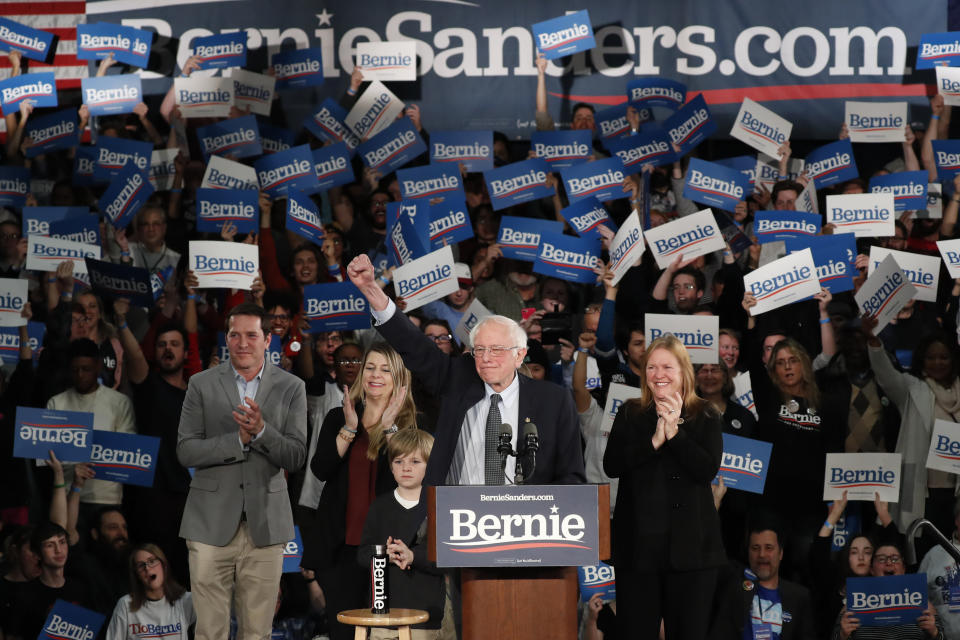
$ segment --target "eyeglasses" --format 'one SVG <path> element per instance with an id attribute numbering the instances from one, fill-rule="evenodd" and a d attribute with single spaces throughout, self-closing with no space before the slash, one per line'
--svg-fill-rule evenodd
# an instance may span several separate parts
<path id="1" fill-rule="evenodd" d="M 144 562 L 135 563 L 134 566 L 137 571 L 143 571 L 147 569 L 150 569 L 156 566 L 161 562 L 159 558 L 154 557 Z"/>
<path id="2" fill-rule="evenodd" d="M 787 359 L 777 359 L 774 363 L 776 367 L 784 367 L 788 365 L 793 366 L 799 365 L 800 361 L 797 357 L 791 357 Z"/>
<path id="3" fill-rule="evenodd" d="M 485 354 L 489 354 L 491 358 L 497 359 L 502 357 L 509 351 L 520 348 L 516 346 L 506 347 L 508 346 L 494 346 L 490 347 L 475 347 L 470 351 L 474 357 L 481 360 Z"/>
<path id="4" fill-rule="evenodd" d="M 882 555 L 877 555 L 873 557 L 873 561 L 874 561 L 881 565 L 886 564 L 896 564 L 900 563 L 902 559 L 901 556 L 897 555 L 886 556 Z"/>
<path id="5" fill-rule="evenodd" d="M 692 283 L 688 283 L 686 284 L 678 284 L 672 285 L 671 289 L 675 291 L 687 290 L 688 291 L 696 289 L 696 285 Z"/>
<path id="6" fill-rule="evenodd" d="M 271 320 L 290 320 L 291 316 L 287 314 L 269 314 L 268 317 Z"/>
<path id="7" fill-rule="evenodd" d="M 359 365 L 363 362 L 359 359 L 345 359 L 341 360 L 334 361 L 337 366 L 350 365 Z"/>
<path id="8" fill-rule="evenodd" d="M 452 336 L 449 334 L 441 334 L 443 335 L 428 336 L 436 343 L 448 343 L 452 341 Z"/>

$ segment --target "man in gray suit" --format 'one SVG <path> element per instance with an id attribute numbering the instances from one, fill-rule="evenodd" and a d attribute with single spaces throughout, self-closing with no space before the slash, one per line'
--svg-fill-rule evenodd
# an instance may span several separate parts
<path id="1" fill-rule="evenodd" d="M 264 360 L 270 324 L 263 309 L 247 302 L 232 309 L 227 315 L 227 342 L 230 360 L 190 378 L 180 419 L 177 452 L 181 465 L 195 468 L 179 534 L 187 541 L 194 607 L 197 613 L 196 640 L 227 640 L 232 596 L 236 588 L 239 640 L 268 639 L 282 571 L 283 546 L 295 536 L 284 471 L 295 472 L 305 464 L 306 399 L 303 381 Z"/>

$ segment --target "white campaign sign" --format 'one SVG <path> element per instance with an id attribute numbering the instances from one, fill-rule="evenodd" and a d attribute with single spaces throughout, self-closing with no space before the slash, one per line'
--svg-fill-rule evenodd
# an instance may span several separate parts
<path id="1" fill-rule="evenodd" d="M 730 133 L 731 137 L 738 139 L 761 152 L 771 156 L 779 158 L 778 148 L 785 142 L 789 140 L 792 129 L 792 124 L 769 109 L 754 101 L 745 97 Z"/>
<path id="2" fill-rule="evenodd" d="M 826 199 L 826 223 L 835 225 L 835 233 L 853 232 L 856 237 L 887 237 L 895 235 L 895 216 L 894 197 L 892 193 L 828 195 Z"/>
<path id="3" fill-rule="evenodd" d="M 806 211 L 804 212 L 819 214 L 819 207 L 814 180 L 810 179 L 806 184 L 803 191 L 799 194 L 795 204 L 796 211 Z"/>
<path id="4" fill-rule="evenodd" d="M 749 371 L 744 371 L 733 378 L 735 401 L 752 412 L 755 418 L 759 417 L 755 406 L 755 402 L 753 396 L 752 383 Z"/>
<path id="5" fill-rule="evenodd" d="M 417 80 L 416 44 L 413 40 L 388 42 L 361 42 L 356 45 L 356 64 L 362 68 L 364 80 L 395 81 L 413 81 Z"/>
<path id="6" fill-rule="evenodd" d="M 826 458 L 823 499 L 826 501 L 840 499 L 846 490 L 848 500 L 865 501 L 874 502 L 875 493 L 879 493 L 880 500 L 895 503 L 899 502 L 899 495 L 901 472 L 901 454 L 893 453 L 827 453 Z"/>
<path id="7" fill-rule="evenodd" d="M 821 288 L 810 249 L 804 249 L 774 261 L 749 273 L 743 277 L 745 290 L 753 294 L 758 303 L 749 310 L 753 316 L 805 299 L 819 292 Z"/>
<path id="8" fill-rule="evenodd" d="M 183 118 L 204 117 L 229 117 L 234 98 L 234 85 L 232 79 L 219 77 L 204 77 L 198 76 L 175 78 L 174 83 L 175 102 L 180 108 L 180 112 Z"/>
<path id="9" fill-rule="evenodd" d="M 937 245 L 951 278 L 955 279 L 960 278 L 960 239 L 948 240 L 938 241 Z"/>
<path id="10" fill-rule="evenodd" d="M 0 326 L 13 327 L 25 326 L 28 320 L 21 315 L 24 304 L 28 301 L 28 280 L 16 278 L 0 278 Z"/>
<path id="11" fill-rule="evenodd" d="M 875 317 L 878 323 L 873 333 L 878 334 L 901 309 L 912 299 L 917 295 L 917 290 L 910 282 L 900 268 L 892 255 L 888 255 L 875 269 L 855 294 L 855 299 L 862 312 Z"/>
<path id="12" fill-rule="evenodd" d="M 640 398 L 642 394 L 642 390 L 640 388 L 619 383 L 611 383 L 609 388 L 603 416 L 601 423 L 601 435 L 608 436 L 612 427 L 616 415 L 623 403 L 634 398 Z"/>
<path id="13" fill-rule="evenodd" d="M 259 268 L 259 251 L 257 246 L 242 243 L 218 241 L 189 241 L 189 264 L 199 281 L 198 288 L 231 288 L 249 290 Z"/>
<path id="14" fill-rule="evenodd" d="M 934 425 L 926 464 L 927 468 L 953 473 L 960 473 L 960 424 L 936 418 Z"/>
<path id="15" fill-rule="evenodd" d="M 422 257 L 399 266 L 394 270 L 393 278 L 396 295 L 406 302 L 405 312 L 409 312 L 429 302 L 440 299 L 449 294 L 457 291 L 459 287 L 454 267 L 454 262 L 451 245 L 447 245 Z"/>
<path id="16" fill-rule="evenodd" d="M 610 257 L 610 269 L 614 272 L 613 283 L 615 286 L 629 270 L 641 257 L 645 249 L 644 238 L 638 214 L 634 210 L 619 229 L 610 245 L 609 253 Z"/>
<path id="17" fill-rule="evenodd" d="M 231 79 L 234 83 L 234 105 L 241 110 L 249 108 L 250 112 L 258 115 L 269 116 L 271 111 L 272 103 L 275 93 L 276 77 L 269 75 L 257 73 L 237 68 L 224 69 L 223 76 Z"/>
<path id="18" fill-rule="evenodd" d="M 927 192 L 927 205 L 926 209 L 916 211 L 915 217 L 918 219 L 942 219 L 943 209 L 943 204 L 942 185 L 939 183 L 928 183 Z"/>
<path id="19" fill-rule="evenodd" d="M 917 288 L 916 300 L 936 302 L 941 260 L 935 256 L 930 256 L 909 252 L 888 249 L 872 245 L 870 252 L 868 270 L 868 275 L 872 274 L 882 261 L 888 256 L 892 255 L 909 282 Z"/>
<path id="20" fill-rule="evenodd" d="M 493 314 L 478 300 L 474 299 L 463 314 L 460 321 L 454 330 L 454 334 L 462 345 L 473 346 L 469 344 L 469 334 L 473 327 L 482 319 Z"/>
<path id="21" fill-rule="evenodd" d="M 252 167 L 215 155 L 210 155 L 200 188 L 239 189 L 259 189 L 259 185 L 256 170 Z"/>
<path id="22" fill-rule="evenodd" d="M 362 141 L 368 140 L 391 124 L 404 109 L 405 104 L 379 81 L 375 80 L 371 83 L 360 97 L 346 116 L 344 124 Z"/>
<path id="23" fill-rule="evenodd" d="M 725 242 L 710 209 L 705 209 L 659 226 L 649 229 L 643 234 L 659 267 L 663 269 L 670 265 L 681 254 L 685 260 L 725 248 Z"/>
<path id="24" fill-rule="evenodd" d="M 775 183 L 779 181 L 779 159 L 768 155 L 764 153 L 758 153 L 755 169 L 755 187 L 763 186 L 769 191 L 771 191 Z M 787 174 L 793 181 L 803 172 L 805 165 L 805 160 L 800 158 L 791 157 L 788 163 L 787 170 Z"/>
<path id="25" fill-rule="evenodd" d="M 945 105 L 955 106 L 960 105 L 960 68 L 956 67 L 940 66 L 935 67 L 938 92 L 943 98 Z"/>
<path id="26" fill-rule="evenodd" d="M 908 123 L 907 116 L 907 102 L 865 102 L 845 101 L 845 121 L 851 142 L 903 142 L 905 138 L 905 128 Z"/>
<path id="27" fill-rule="evenodd" d="M 666 334 L 672 334 L 684 344 L 693 364 L 716 364 L 719 358 L 718 351 L 718 342 L 719 320 L 718 316 L 665 314 L 654 314 L 646 313 L 645 318 L 646 345 L 650 345 L 654 340 Z"/>
<path id="28" fill-rule="evenodd" d="M 28 270 L 43 272 L 54 272 L 61 261 L 73 260 L 74 276 L 87 274 L 85 257 L 100 259 L 101 255 L 101 246 L 29 234 L 28 239 L 28 246 L 26 266 Z"/>
<path id="29" fill-rule="evenodd" d="M 175 176 L 175 169 L 174 160 L 180 151 L 177 147 L 168 149 L 159 149 L 152 152 L 151 159 L 149 180 L 154 189 L 160 191 L 171 190 Z"/>

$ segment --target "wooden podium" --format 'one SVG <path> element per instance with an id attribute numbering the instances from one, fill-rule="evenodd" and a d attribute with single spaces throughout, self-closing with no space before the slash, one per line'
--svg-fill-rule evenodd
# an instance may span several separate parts
<path id="1" fill-rule="evenodd" d="M 527 640 L 534 638 L 549 638 L 553 640 L 576 640 L 578 632 L 578 586 L 576 566 L 533 566 L 478 567 L 461 567 L 462 637 L 466 640 L 485 640 L 489 638 Z M 597 522 L 587 524 L 597 527 L 599 546 L 599 560 L 610 558 L 610 528 L 609 485 L 597 485 Z M 428 556 L 431 561 L 437 561 L 437 504 L 435 487 L 428 487 Z M 561 485 L 538 487 L 544 490 L 560 490 Z M 484 487 L 488 490 L 495 490 L 503 487 Z"/>

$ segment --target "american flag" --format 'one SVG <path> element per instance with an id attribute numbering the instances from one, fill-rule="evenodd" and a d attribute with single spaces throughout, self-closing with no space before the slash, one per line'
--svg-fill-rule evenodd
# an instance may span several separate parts
<path id="1" fill-rule="evenodd" d="M 88 62 L 76 59 L 76 25 L 86 23 L 86 0 L 72 1 L 50 0 L 0 0 L 0 15 L 14 21 L 58 35 L 56 51 L 50 65 L 31 60 L 27 61 L 28 72 L 54 71 L 58 89 L 75 89 L 80 87 L 81 79 L 88 76 Z M 0 53 L 0 80 L 10 77 L 10 63 L 6 55 Z"/>

